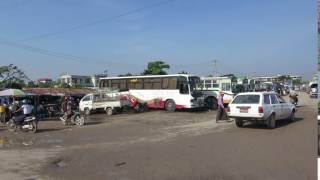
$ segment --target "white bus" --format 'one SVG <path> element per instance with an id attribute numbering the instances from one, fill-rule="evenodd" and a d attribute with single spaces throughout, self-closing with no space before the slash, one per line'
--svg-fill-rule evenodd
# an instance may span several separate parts
<path id="1" fill-rule="evenodd" d="M 100 78 L 100 81 L 99 85 L 100 89 L 108 88 L 111 89 L 119 89 L 120 92 L 127 91 L 132 101 L 132 106 L 135 106 L 140 103 L 140 104 L 147 105 L 148 108 L 152 108 L 165 109 L 169 111 L 175 111 L 176 109 L 189 108 L 199 108 L 209 106 L 206 102 L 208 99 L 213 97 L 206 96 L 195 88 L 200 84 L 200 79 L 198 76 L 182 74 L 174 74 L 172 75 L 157 75 L 139 76 L 117 77 L 112 77 Z"/>

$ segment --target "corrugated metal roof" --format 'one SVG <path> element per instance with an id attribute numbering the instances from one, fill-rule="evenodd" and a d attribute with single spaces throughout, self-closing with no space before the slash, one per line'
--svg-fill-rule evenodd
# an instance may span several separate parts
<path id="1" fill-rule="evenodd" d="M 59 96 L 70 95 L 84 95 L 86 94 L 95 92 L 96 90 L 84 88 L 24 88 L 26 89 L 22 89 L 27 93 L 30 93 L 40 95 L 55 95 Z"/>

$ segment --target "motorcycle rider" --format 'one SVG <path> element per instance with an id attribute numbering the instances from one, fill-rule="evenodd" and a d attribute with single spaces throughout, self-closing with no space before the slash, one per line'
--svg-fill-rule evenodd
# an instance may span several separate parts
<path id="1" fill-rule="evenodd" d="M 24 99 L 22 102 L 22 106 L 17 110 L 13 113 L 21 112 L 20 111 L 24 112 L 22 114 L 15 117 L 15 121 L 19 124 L 22 125 L 24 121 L 25 118 L 31 115 L 32 115 L 32 114 L 34 107 L 31 105 L 29 103 L 27 99 Z"/>
<path id="2" fill-rule="evenodd" d="M 67 96 L 66 95 L 62 104 L 62 109 L 64 114 L 63 117 L 60 118 L 66 125 L 70 123 L 68 122 L 70 119 L 72 115 L 72 102 L 70 97 Z"/>
<path id="3" fill-rule="evenodd" d="M 292 104 L 293 104 L 297 105 L 298 101 L 298 96 L 297 92 L 291 89 L 290 90 L 289 97 Z"/>

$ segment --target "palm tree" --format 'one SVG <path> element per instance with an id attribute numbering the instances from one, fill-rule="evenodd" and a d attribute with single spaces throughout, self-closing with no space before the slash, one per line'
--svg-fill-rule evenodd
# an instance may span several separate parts
<path id="1" fill-rule="evenodd" d="M 147 70 L 146 68 L 142 74 L 145 75 L 166 75 L 167 73 L 167 72 L 163 70 L 165 69 L 169 69 L 170 67 L 169 65 L 164 62 L 159 60 L 160 61 L 153 61 L 148 63 Z"/>

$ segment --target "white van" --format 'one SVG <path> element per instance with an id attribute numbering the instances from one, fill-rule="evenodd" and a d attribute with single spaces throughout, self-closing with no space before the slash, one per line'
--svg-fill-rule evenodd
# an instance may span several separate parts
<path id="1" fill-rule="evenodd" d="M 80 100 L 79 107 L 80 111 L 84 112 L 87 115 L 91 114 L 91 112 L 95 112 L 100 110 L 105 111 L 107 115 L 112 115 L 117 109 L 121 109 L 123 105 L 123 103 L 120 96 L 112 96 L 104 94 L 87 94 Z"/>

